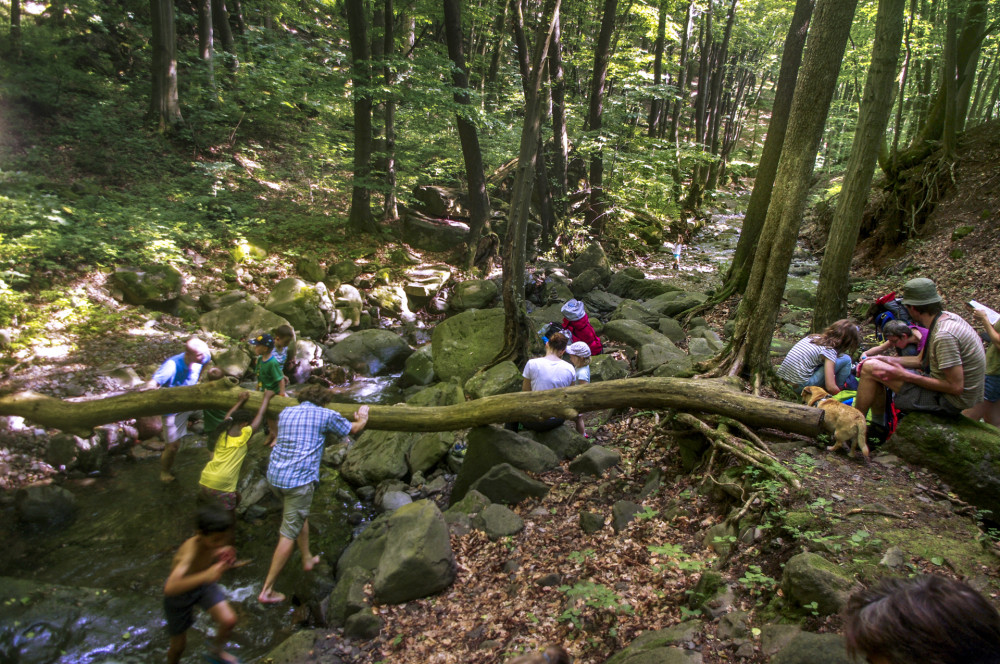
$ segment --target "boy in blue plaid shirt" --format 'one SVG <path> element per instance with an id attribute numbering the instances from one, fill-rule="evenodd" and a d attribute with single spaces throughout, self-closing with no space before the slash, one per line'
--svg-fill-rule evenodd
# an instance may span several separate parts
<path id="1" fill-rule="evenodd" d="M 272 490 L 283 501 L 283 518 L 279 533 L 279 538 L 264 585 L 258 599 L 263 604 L 279 603 L 285 599 L 284 595 L 273 590 L 273 585 L 297 544 L 302 556 L 303 569 L 310 572 L 319 561 L 319 556 L 313 556 L 309 547 L 308 515 L 312 500 L 314 488 L 319 479 L 319 470 L 327 433 L 333 433 L 341 437 L 362 432 L 368 420 L 369 406 L 361 406 L 356 412 L 353 424 L 338 413 L 323 406 L 333 398 L 333 392 L 320 385 L 310 385 L 297 394 L 299 405 L 286 408 L 279 414 L 276 441 L 270 456 L 267 478 Z"/>

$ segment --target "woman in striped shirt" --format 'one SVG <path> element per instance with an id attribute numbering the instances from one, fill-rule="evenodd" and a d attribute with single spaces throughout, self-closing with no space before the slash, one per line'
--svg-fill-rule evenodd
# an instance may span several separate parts
<path id="1" fill-rule="evenodd" d="M 821 333 L 811 335 L 802 339 L 790 350 L 777 370 L 777 375 L 792 385 L 793 389 L 799 394 L 805 386 L 821 386 L 831 395 L 839 393 L 850 375 L 852 367 L 851 354 L 860 346 L 861 336 L 856 324 L 847 318 L 834 323 Z"/>

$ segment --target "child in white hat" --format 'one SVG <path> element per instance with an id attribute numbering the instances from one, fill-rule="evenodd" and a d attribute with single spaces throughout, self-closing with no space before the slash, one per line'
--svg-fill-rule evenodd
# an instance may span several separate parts
<path id="1" fill-rule="evenodd" d="M 591 351 L 587 343 L 580 341 L 568 345 L 565 352 L 565 356 L 575 368 L 576 376 L 575 385 L 589 384 L 590 380 L 590 373 Z M 584 419 L 582 414 L 578 414 L 576 420 L 576 428 L 578 432 L 586 438 L 589 438 L 584 425 Z"/>

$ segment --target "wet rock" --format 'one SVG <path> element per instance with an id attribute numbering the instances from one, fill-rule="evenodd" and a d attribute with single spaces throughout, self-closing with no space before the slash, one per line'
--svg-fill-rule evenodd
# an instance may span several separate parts
<path id="1" fill-rule="evenodd" d="M 325 352 L 324 359 L 328 363 L 346 366 L 360 374 L 368 376 L 375 376 L 401 369 L 407 359 L 413 352 L 405 340 L 391 331 L 379 329 L 372 329 L 355 332 Z"/>
<path id="2" fill-rule="evenodd" d="M 430 345 L 425 345 L 412 353 L 405 361 L 402 374 L 400 381 L 403 387 L 412 385 L 423 386 L 433 383 L 436 377 L 434 371 L 432 354 Z"/>
<path id="3" fill-rule="evenodd" d="M 288 320 L 252 302 L 242 302 L 214 310 L 202 315 L 199 320 L 200 326 L 207 331 L 216 332 L 230 337 L 234 339 L 247 339 L 254 335 L 266 330 L 271 330 L 281 325 L 289 324 Z"/>
<path id="4" fill-rule="evenodd" d="M 492 504 L 484 508 L 472 521 L 475 528 L 484 532 L 492 541 L 521 532 L 524 528 L 524 521 L 515 513 L 504 505 Z"/>
<path id="5" fill-rule="evenodd" d="M 454 288 L 448 301 L 448 305 L 451 310 L 460 312 L 472 309 L 483 309 L 489 307 L 498 298 L 498 286 L 493 280 L 470 280 L 459 283 Z"/>
<path id="6" fill-rule="evenodd" d="M 778 652 L 770 659 L 770 664 L 857 664 L 855 659 L 848 657 L 842 636 L 832 633 L 818 634 L 803 632 L 795 636 Z"/>
<path id="7" fill-rule="evenodd" d="M 579 515 L 579 521 L 581 530 L 588 534 L 592 534 L 598 532 L 604 528 L 604 523 L 605 519 L 604 515 L 586 511 L 582 511 Z"/>
<path id="8" fill-rule="evenodd" d="M 377 637 L 382 629 L 382 619 L 368 611 L 362 611 L 354 614 L 347 618 L 344 628 L 344 637 L 368 641 Z"/>
<path id="9" fill-rule="evenodd" d="M 463 384 L 481 367 L 489 363 L 503 345 L 504 312 L 498 309 L 466 311 L 450 318 L 435 326 L 432 336 L 432 344 L 435 374 L 442 380 L 447 381 L 457 377 Z"/>
<path id="10" fill-rule="evenodd" d="M 461 499 L 472 485 L 492 468 L 501 464 L 507 463 L 518 469 L 534 472 L 544 472 L 557 466 L 559 461 L 555 453 L 547 447 L 531 439 L 499 427 L 490 426 L 473 428 L 468 435 L 468 446 L 462 467 L 456 479 L 452 494 L 452 504 Z"/>
<path id="11" fill-rule="evenodd" d="M 804 606 L 816 603 L 816 610 L 821 615 L 829 615 L 839 612 L 848 598 L 849 590 L 853 584 L 853 580 L 845 576 L 838 566 L 819 555 L 811 553 L 802 553 L 790 558 L 786 564 L 782 578 L 782 589 L 786 598 L 794 605 Z"/>
<path id="12" fill-rule="evenodd" d="M 569 470 L 576 474 L 584 474 L 599 477 L 608 469 L 618 464 L 621 460 L 621 455 L 616 451 L 597 445 L 593 445 L 569 463 Z"/>
<path id="13" fill-rule="evenodd" d="M 571 277 L 575 277 L 590 269 L 603 270 L 611 269 L 607 256 L 600 244 L 595 242 L 587 246 L 570 265 L 567 271 Z"/>
<path id="14" fill-rule="evenodd" d="M 23 522 L 37 528 L 47 529 L 66 525 L 72 522 L 76 515 L 78 507 L 75 495 L 61 487 L 52 485 L 32 486 L 20 489 L 16 492 L 14 500 L 16 516 Z"/>
<path id="15" fill-rule="evenodd" d="M 432 501 L 422 500 L 402 507 L 389 516 L 387 523 L 387 536 L 394 545 L 385 549 L 379 561 L 373 580 L 373 586 L 376 599 L 383 603 L 401 603 L 437 593 L 449 586 L 454 579 L 455 571 L 447 526 L 441 513 Z"/>
<path id="16" fill-rule="evenodd" d="M 574 428 L 563 426 L 544 432 L 524 432 L 524 436 L 529 437 L 546 446 L 563 459 L 572 459 L 588 450 L 591 446 L 591 441 L 580 434 Z"/>
<path id="17" fill-rule="evenodd" d="M 183 277 L 179 271 L 167 264 L 155 264 L 142 267 L 123 267 L 117 268 L 110 278 L 114 287 L 121 291 L 124 300 L 128 303 L 134 305 L 164 305 L 176 299 L 181 295 L 183 287 Z"/>
<path id="18" fill-rule="evenodd" d="M 521 372 L 511 360 L 494 366 L 487 370 L 468 379 L 465 384 L 465 392 L 474 399 L 501 394 L 519 392 L 522 386 L 523 378 Z"/>
<path id="19" fill-rule="evenodd" d="M 471 488 L 478 491 L 487 497 L 494 503 L 510 505 L 516 504 L 530 497 L 542 497 L 548 493 L 549 488 L 545 483 L 532 479 L 516 468 L 507 463 L 492 467 L 472 484 Z"/>

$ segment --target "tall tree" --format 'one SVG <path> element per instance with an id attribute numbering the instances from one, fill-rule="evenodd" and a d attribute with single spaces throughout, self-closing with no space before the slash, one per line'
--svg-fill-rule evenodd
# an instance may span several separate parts
<path id="1" fill-rule="evenodd" d="M 654 45 L 653 83 L 655 92 L 650 102 L 647 124 L 647 134 L 651 137 L 658 137 L 665 101 L 658 90 L 662 83 L 663 69 L 663 61 L 667 7 L 667 0 L 660 0 L 656 39 Z"/>
<path id="2" fill-rule="evenodd" d="M 21 57 L 21 4 L 20 0 L 11 0 L 10 9 L 10 51 L 13 56 L 19 58 Z"/>
<path id="3" fill-rule="evenodd" d="M 443 0 L 445 30 L 449 57 L 453 63 L 452 74 L 454 89 L 454 100 L 460 107 L 456 114 L 456 120 L 464 159 L 470 207 L 470 231 L 468 237 L 468 248 L 467 267 L 472 268 L 481 232 L 487 223 L 490 215 L 490 206 L 483 169 L 482 155 L 476 126 L 470 115 L 472 111 L 468 89 L 468 76 L 463 49 L 462 27 L 459 0 Z"/>
<path id="4" fill-rule="evenodd" d="M 384 118 L 386 173 L 386 191 L 383 210 L 383 220 L 388 221 L 396 220 L 398 216 L 396 190 L 396 156 L 395 152 L 396 138 L 395 120 L 396 110 L 396 98 L 390 93 L 385 101 Z M 383 58 L 383 72 L 384 82 L 388 90 L 393 90 L 396 82 L 396 76 L 395 67 L 392 61 L 394 52 L 394 26 L 395 22 L 393 0 L 384 0 L 384 17 L 385 15 Z"/>
<path id="5" fill-rule="evenodd" d="M 605 0 L 600 32 L 595 49 L 593 74 L 591 82 L 587 127 L 597 137 L 602 127 L 603 106 L 611 48 L 611 42 L 613 34 L 617 9 L 617 0 Z M 590 168 L 590 181 L 591 193 L 585 221 L 591 228 L 594 236 L 601 237 L 606 221 L 607 204 L 603 191 L 603 175 L 604 167 L 602 150 L 598 148 L 592 154 Z"/>
<path id="6" fill-rule="evenodd" d="M 349 223 L 355 229 L 362 232 L 372 232 L 376 228 L 370 205 L 369 173 L 372 150 L 372 111 L 370 49 L 368 37 L 368 21 L 364 0 L 345 0 L 352 62 L 354 133 L 353 184 Z"/>
<path id="7" fill-rule="evenodd" d="M 558 203 L 558 215 L 565 215 L 567 209 L 569 140 L 566 123 L 565 79 L 562 60 L 561 29 L 561 18 L 558 14 L 555 19 L 547 69 L 550 77 L 552 105 L 552 125 L 555 148 L 553 158 L 553 173 Z"/>
<path id="8" fill-rule="evenodd" d="M 726 354 L 717 359 L 721 372 L 750 374 L 757 388 L 770 367 L 770 344 L 782 298 L 821 138 L 837 80 L 856 5 L 858 0 L 819 0 L 813 17 L 801 72 L 797 81 L 786 134 L 775 180 L 777 184 L 768 211 L 746 290 L 737 310 L 735 330 Z"/>
<path id="9" fill-rule="evenodd" d="M 727 76 L 726 66 L 728 59 L 728 52 L 733 26 L 735 21 L 737 0 L 732 0 L 728 14 L 722 43 L 717 54 L 717 70 L 713 77 L 707 140 L 710 153 L 715 156 L 719 155 L 719 136 L 723 113 L 723 98 L 722 91 L 723 83 Z M 712 190 L 716 188 L 721 164 L 721 159 L 713 159 L 709 166 L 706 190 Z"/>
<path id="10" fill-rule="evenodd" d="M 199 57 L 204 63 L 208 85 L 213 88 L 215 87 L 213 47 L 213 23 L 212 0 L 197 0 L 199 51 Z"/>
<path id="11" fill-rule="evenodd" d="M 173 0 L 150 0 L 152 61 L 151 66 L 151 81 L 150 116 L 161 132 L 168 131 L 183 122 L 179 103 L 177 79 L 176 44 Z"/>
<path id="12" fill-rule="evenodd" d="M 546 0 L 542 21 L 538 27 L 526 91 L 525 115 L 523 122 L 506 234 L 504 238 L 502 254 L 503 266 L 503 300 L 505 316 L 504 346 L 491 364 L 496 364 L 510 360 L 520 365 L 527 357 L 529 328 L 524 303 L 524 287 L 527 229 L 534 177 L 534 163 L 537 156 L 542 117 L 541 80 L 555 23 L 559 15 L 561 0 Z M 520 12 L 520 2 L 515 0 L 516 12 Z"/>
<path id="13" fill-rule="evenodd" d="M 858 121 L 838 203 L 834 215 L 821 267 L 818 290 L 824 296 L 818 299 L 812 321 L 812 331 L 819 331 L 846 315 L 851 262 L 858 237 L 863 210 L 869 195 L 876 160 L 884 141 L 886 128 L 892 108 L 893 91 L 904 25 L 903 15 L 906 0 L 879 0 L 871 62 L 863 94 Z"/>
<path id="14" fill-rule="evenodd" d="M 214 32 L 221 44 L 222 48 L 230 57 L 228 61 L 230 69 L 235 70 L 238 66 L 238 59 L 236 49 L 235 41 L 230 23 L 230 19 L 229 12 L 226 5 L 226 0 L 211 0 L 212 19 Z"/>

